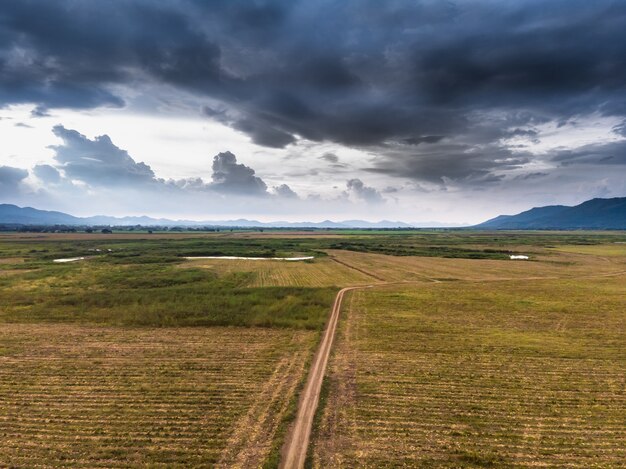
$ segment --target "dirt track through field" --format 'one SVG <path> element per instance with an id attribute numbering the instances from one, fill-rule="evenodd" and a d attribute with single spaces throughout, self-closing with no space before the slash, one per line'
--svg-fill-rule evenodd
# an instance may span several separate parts
<path id="1" fill-rule="evenodd" d="M 305 387 L 299 403 L 296 419 L 283 447 L 283 455 L 280 467 L 289 469 L 304 467 L 314 416 L 318 405 L 321 388 L 334 338 L 343 297 L 346 292 L 358 289 L 369 288 L 373 285 L 342 288 L 338 293 L 334 302 L 327 328 L 324 332 L 320 346 L 313 360 Z"/>

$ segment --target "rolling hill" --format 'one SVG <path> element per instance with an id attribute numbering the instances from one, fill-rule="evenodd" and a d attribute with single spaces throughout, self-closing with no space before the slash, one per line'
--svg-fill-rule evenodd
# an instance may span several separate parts
<path id="1" fill-rule="evenodd" d="M 516 230 L 551 229 L 559 230 L 576 229 L 588 229 L 592 230 L 603 229 L 626 229 L 626 197 L 622 198 L 611 198 L 607 199 L 597 198 L 590 200 L 575 206 L 565 206 L 559 205 L 534 208 L 516 215 L 502 215 L 475 226 L 474 228 L 503 230 L 507 229 Z"/>

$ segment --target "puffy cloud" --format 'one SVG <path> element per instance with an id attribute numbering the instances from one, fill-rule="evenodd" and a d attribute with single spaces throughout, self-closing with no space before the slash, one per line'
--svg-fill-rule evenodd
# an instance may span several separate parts
<path id="1" fill-rule="evenodd" d="M 267 186 L 263 180 L 255 175 L 255 171 L 246 165 L 237 163 L 236 156 L 232 153 L 227 151 L 218 154 L 214 157 L 212 167 L 213 172 L 212 177 L 213 182 L 210 186 L 212 190 L 219 192 L 242 195 L 267 195 Z"/>
<path id="2" fill-rule="evenodd" d="M 274 186 L 273 189 L 274 194 L 282 198 L 293 199 L 297 199 L 298 195 L 286 184 L 282 184 L 278 186 Z"/>
<path id="3" fill-rule="evenodd" d="M 28 178 L 28 171 L 24 169 L 7 166 L 0 166 L 0 194 L 5 195 L 14 195 L 21 189 L 21 185 L 24 179 Z"/>
<path id="4" fill-rule="evenodd" d="M 99 136 L 92 140 L 74 130 L 67 129 L 60 124 L 52 128 L 55 135 L 63 140 L 63 144 L 50 147 L 56 152 L 54 158 L 69 178 L 79 180 L 94 185 L 115 186 L 133 184 L 145 184 L 154 183 L 155 175 L 151 168 L 143 162 L 137 163 L 130 157 L 126 151 L 117 147 L 107 135 Z"/>
<path id="5" fill-rule="evenodd" d="M 355 178 L 347 181 L 346 185 L 349 194 L 353 195 L 359 200 L 364 201 L 371 204 L 378 204 L 384 202 L 384 200 L 380 193 L 374 188 L 367 186 L 359 179 Z"/>
<path id="6" fill-rule="evenodd" d="M 235 155 L 228 151 L 220 153 L 213 158 L 212 169 L 212 181 L 206 182 L 200 178 L 192 178 L 165 181 L 157 177 L 152 169 L 145 163 L 136 161 L 124 150 L 116 146 L 106 134 L 90 139 L 76 131 L 57 124 L 53 129 L 54 134 L 63 140 L 63 144 L 52 146 L 57 167 L 46 165 L 37 166 L 34 170 L 37 177 L 48 182 L 58 182 L 60 178 L 59 169 L 63 170 L 65 177 L 72 180 L 78 180 L 93 186 L 98 186 L 106 188 L 123 187 L 135 189 L 166 190 L 176 189 L 190 192 L 207 191 L 239 196 L 268 196 L 267 185 L 263 180 L 255 175 L 255 170 L 248 166 L 238 163 Z M 285 185 L 279 187 L 278 192 L 287 197 L 289 188 Z"/>
<path id="7" fill-rule="evenodd" d="M 36 177 L 42 181 L 46 183 L 50 183 L 55 184 L 61 182 L 61 175 L 57 169 L 50 165 L 43 164 L 41 165 L 37 165 L 33 168 L 33 172 Z"/>

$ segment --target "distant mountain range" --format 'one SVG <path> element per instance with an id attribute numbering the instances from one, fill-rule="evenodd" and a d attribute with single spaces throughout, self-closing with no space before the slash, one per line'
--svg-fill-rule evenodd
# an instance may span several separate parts
<path id="1" fill-rule="evenodd" d="M 209 221 L 175 220 L 143 216 L 133 217 L 114 217 L 106 216 L 76 217 L 62 212 L 41 210 L 29 207 L 20 207 L 9 204 L 0 204 L 0 225 L 58 225 L 81 226 L 129 226 L 140 225 L 144 226 L 217 227 L 270 228 L 368 228 L 372 229 L 381 228 L 456 227 L 460 225 L 449 225 L 437 223 L 409 223 L 385 220 L 377 222 L 357 220 L 310 222 L 288 222 L 284 221 L 266 222 L 244 219 Z M 553 229 L 557 230 L 578 229 L 626 229 L 626 197 L 605 199 L 597 198 L 572 207 L 560 205 L 537 207 L 515 215 L 501 215 L 471 228 L 479 229 L 508 230 L 518 230 Z"/>
<path id="2" fill-rule="evenodd" d="M 552 229 L 558 230 L 577 229 L 618 229 L 622 230 L 626 229 L 626 197 L 622 198 L 612 198 L 606 199 L 596 198 L 572 207 L 560 205 L 540 207 L 534 208 L 516 215 L 502 215 L 475 226 L 480 229 L 515 230 Z"/>
<path id="3" fill-rule="evenodd" d="M 175 220 L 143 216 L 137 217 L 112 217 L 106 216 L 76 217 L 62 212 L 41 210 L 29 207 L 20 207 L 9 204 L 0 204 L 0 224 L 7 225 L 58 225 L 81 226 L 131 226 L 138 225 L 147 226 L 228 227 L 267 228 L 398 228 L 425 227 L 439 227 L 454 226 L 434 222 L 430 223 L 417 223 L 413 224 L 397 221 L 387 221 L 371 222 L 360 220 L 349 220 L 336 222 L 328 220 L 320 222 L 288 222 L 284 221 L 268 222 L 261 222 L 254 220 L 241 219 L 231 220 L 207 221 Z"/>

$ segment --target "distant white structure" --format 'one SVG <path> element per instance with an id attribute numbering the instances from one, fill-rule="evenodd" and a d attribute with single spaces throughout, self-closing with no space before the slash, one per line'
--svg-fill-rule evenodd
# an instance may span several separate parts
<path id="1" fill-rule="evenodd" d="M 529 258 L 529 256 L 523 255 L 510 255 L 510 259 L 513 260 L 528 260 Z"/>
<path id="2" fill-rule="evenodd" d="M 85 257 L 75 257 L 77 258 L 72 258 L 54 259 L 53 262 L 56 263 L 64 263 L 80 261 L 85 259 Z"/>

